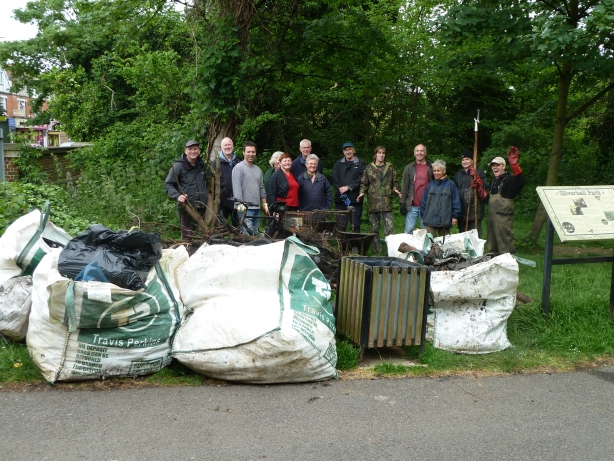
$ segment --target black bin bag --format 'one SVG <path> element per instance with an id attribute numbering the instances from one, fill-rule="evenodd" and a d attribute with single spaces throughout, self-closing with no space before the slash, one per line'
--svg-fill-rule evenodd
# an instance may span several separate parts
<path id="1" fill-rule="evenodd" d="M 124 288 L 135 290 L 145 288 L 145 281 L 150 270 L 160 259 L 162 255 L 161 239 L 155 234 L 138 231 L 129 232 L 121 230 L 116 232 L 104 226 L 95 224 L 68 242 L 59 257 L 58 270 L 61 275 L 74 280 L 86 265 L 94 262 L 98 264 L 111 283 Z"/>

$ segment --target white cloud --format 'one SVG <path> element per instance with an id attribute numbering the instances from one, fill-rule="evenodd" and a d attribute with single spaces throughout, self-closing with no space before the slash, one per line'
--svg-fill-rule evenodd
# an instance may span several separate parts
<path id="1" fill-rule="evenodd" d="M 30 24 L 23 24 L 15 20 L 13 14 L 13 10 L 25 8 L 28 0 L 0 0 L 0 41 L 26 40 L 35 36 L 37 31 L 37 26 Z"/>

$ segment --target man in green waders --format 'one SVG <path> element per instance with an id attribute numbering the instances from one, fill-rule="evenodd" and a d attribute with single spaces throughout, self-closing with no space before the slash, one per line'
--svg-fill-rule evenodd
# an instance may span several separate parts
<path id="1" fill-rule="evenodd" d="M 488 191 L 484 189 L 484 183 L 477 175 L 470 186 L 476 190 L 478 197 L 488 203 L 488 229 L 487 244 L 488 252 L 496 255 L 515 252 L 515 246 L 513 230 L 514 200 L 525 185 L 526 179 L 518 163 L 518 149 L 513 146 L 507 151 L 507 156 L 513 175 L 506 171 L 506 161 L 501 157 L 495 157 L 490 164 L 495 178 Z"/>

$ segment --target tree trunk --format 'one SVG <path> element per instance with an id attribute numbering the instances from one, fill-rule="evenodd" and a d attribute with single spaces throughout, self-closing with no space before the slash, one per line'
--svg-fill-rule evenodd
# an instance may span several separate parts
<path id="1" fill-rule="evenodd" d="M 221 141 L 225 136 L 234 140 L 236 136 L 236 121 L 234 110 L 227 110 L 225 116 L 215 115 L 211 116 L 208 131 L 209 135 L 208 142 L 207 155 L 214 174 L 209 181 L 207 206 L 204 221 L 208 228 L 213 228 L 217 222 L 216 218 L 219 211 L 220 199 L 220 162 L 215 160 L 221 148 Z M 244 54 L 247 49 L 249 34 L 249 27 L 255 12 L 254 3 L 250 0 L 216 0 L 219 7 L 219 15 L 223 18 L 227 18 L 238 29 L 241 49 Z M 211 6 L 204 0 L 194 0 L 194 8 L 204 21 L 207 8 Z M 230 100 L 226 102 L 225 108 L 233 107 L 240 101 L 236 100 Z"/>
<path id="2" fill-rule="evenodd" d="M 566 120 L 569 91 L 573 77 L 572 69 L 570 61 L 565 61 L 562 66 L 559 74 L 560 78 L 558 88 L 558 97 L 552 144 L 546 186 L 555 186 L 558 182 L 559 169 L 562 157 L 562 150 Z M 531 230 L 527 238 L 527 243 L 535 246 L 540 235 L 547 218 L 547 214 L 541 202 L 535 215 Z"/>

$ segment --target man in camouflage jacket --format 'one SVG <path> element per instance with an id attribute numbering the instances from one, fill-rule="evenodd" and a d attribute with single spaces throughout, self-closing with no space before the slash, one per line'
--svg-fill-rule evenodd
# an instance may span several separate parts
<path id="1" fill-rule="evenodd" d="M 381 245 L 379 237 L 380 225 L 380 220 L 383 220 L 385 235 L 387 236 L 393 233 L 392 208 L 393 193 L 396 193 L 400 199 L 401 193 L 399 190 L 396 171 L 391 163 L 385 162 L 386 152 L 385 147 L 379 146 L 374 151 L 373 163 L 366 166 L 361 182 L 359 200 L 366 194 L 368 203 L 367 207 L 371 228 L 371 232 L 377 234 L 373 243 L 374 249 L 377 254 L 381 253 Z"/>

